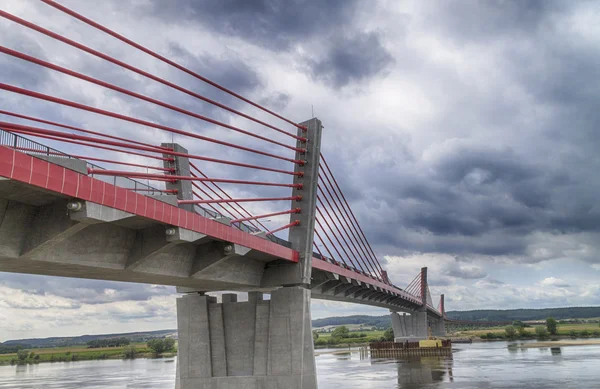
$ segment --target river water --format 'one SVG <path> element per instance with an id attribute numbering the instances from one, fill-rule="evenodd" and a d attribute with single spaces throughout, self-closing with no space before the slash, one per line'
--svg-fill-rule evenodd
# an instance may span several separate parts
<path id="1" fill-rule="evenodd" d="M 361 359 L 357 351 L 343 355 L 324 354 L 316 357 L 320 389 L 364 389 L 369 388 L 398 389 L 439 388 L 504 388 L 529 389 L 600 388 L 600 346 L 576 346 L 556 348 L 536 348 L 522 349 L 506 342 L 455 344 L 453 357 L 424 357 L 419 360 L 403 361 Z M 0 389 L 82 389 L 115 389 L 119 388 L 140 389 L 173 389 L 176 363 L 173 359 L 139 359 L 124 361 L 120 360 L 86 361 L 63 363 L 48 363 L 36 365 L 0 367 Z"/>

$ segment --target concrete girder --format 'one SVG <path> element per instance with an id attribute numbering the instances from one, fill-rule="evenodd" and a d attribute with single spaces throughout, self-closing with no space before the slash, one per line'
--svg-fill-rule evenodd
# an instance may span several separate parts
<path id="1" fill-rule="evenodd" d="M 325 294 L 331 290 L 335 288 L 339 285 L 340 285 L 340 282 L 336 280 L 333 280 L 329 281 L 322 286 L 320 292 L 321 294 Z"/>
<path id="2" fill-rule="evenodd" d="M 341 284 L 343 285 L 338 285 L 334 290 L 334 295 L 342 295 L 342 293 L 345 297 L 345 292 L 350 289 L 355 287 L 351 284 Z"/>
<path id="3" fill-rule="evenodd" d="M 344 294 L 345 297 L 349 297 L 349 296 L 354 294 L 363 288 L 361 287 L 363 286 L 353 286 L 345 291 Z"/>

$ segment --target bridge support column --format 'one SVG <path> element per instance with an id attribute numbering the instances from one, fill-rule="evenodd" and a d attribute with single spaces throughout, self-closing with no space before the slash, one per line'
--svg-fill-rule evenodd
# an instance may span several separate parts
<path id="1" fill-rule="evenodd" d="M 222 303 L 217 303 L 215 298 L 196 293 L 184 295 L 177 300 L 179 342 L 178 383 L 180 389 L 228 389 L 232 388 L 271 389 L 317 389 L 310 312 L 310 290 L 300 287 L 283 287 L 272 292 L 270 301 L 262 301 L 262 294 L 250 292 L 248 302 L 237 302 L 234 295 L 224 295 Z"/>
<path id="2" fill-rule="evenodd" d="M 431 319 L 430 323 L 431 323 L 432 336 L 438 336 L 436 337 L 442 336 L 446 336 L 445 322 L 443 318 L 439 318 L 441 319 Z"/>
<path id="3" fill-rule="evenodd" d="M 405 313 L 402 315 L 396 312 L 392 312 L 391 316 L 392 320 L 392 326 L 394 333 L 395 342 L 401 342 L 406 340 L 411 341 L 415 341 L 425 339 L 428 337 L 428 329 L 427 312 L 414 312 L 409 315 Z"/>

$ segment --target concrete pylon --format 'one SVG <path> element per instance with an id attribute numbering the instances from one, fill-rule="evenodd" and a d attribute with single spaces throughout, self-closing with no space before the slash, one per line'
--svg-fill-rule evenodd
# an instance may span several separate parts
<path id="1" fill-rule="evenodd" d="M 317 190 L 319 168 L 322 125 L 320 119 L 314 118 L 300 124 L 306 127 L 306 131 L 299 129 L 298 136 L 305 137 L 307 142 L 297 141 L 297 148 L 305 149 L 305 152 L 296 151 L 295 159 L 304 161 L 304 164 L 296 164 L 293 172 L 298 173 L 294 178 L 294 184 L 302 184 L 302 188 L 293 188 L 292 196 L 301 196 L 301 200 L 292 202 L 290 208 L 300 208 L 300 213 L 291 214 L 290 222 L 298 221 L 298 225 L 291 228 L 288 239 L 291 244 L 291 248 L 297 251 L 299 255 L 299 262 L 295 264 L 279 264 L 267 267 L 262 283 L 264 287 L 271 287 L 283 285 L 303 285 L 308 288 L 311 283 L 312 262 Z"/>
<path id="2" fill-rule="evenodd" d="M 303 164 L 295 164 L 294 184 L 302 184 L 302 188 L 294 188 L 291 196 L 301 196 L 299 200 L 292 203 L 290 208 L 300 208 L 300 213 L 291 214 L 291 222 L 298 221 L 297 225 L 290 229 L 289 240 L 292 249 L 299 253 L 298 264 L 276 263 L 267 265 L 262 277 L 261 286 L 262 290 L 272 290 L 270 301 L 264 301 L 255 293 L 249 293 L 249 302 L 238 302 L 231 296 L 225 295 L 221 304 L 200 293 L 191 293 L 178 298 L 177 305 L 179 343 L 177 389 L 198 389 L 202 388 L 221 389 L 241 388 L 296 389 L 317 389 L 316 375 L 310 311 L 313 241 L 322 125 L 318 119 L 314 118 L 301 124 L 307 129 L 298 128 L 298 135 L 308 140 L 297 142 L 296 160 L 302 160 Z M 186 194 L 186 187 L 177 188 L 182 194 Z"/>
<path id="3" fill-rule="evenodd" d="M 181 156 L 175 156 L 168 154 L 163 154 L 163 157 L 173 159 L 173 161 L 164 161 L 163 166 L 166 168 L 174 169 L 173 175 L 182 176 L 191 176 L 189 159 Z M 193 199 L 192 181 L 179 180 L 175 182 L 166 182 L 166 189 L 171 190 L 177 190 L 176 196 L 178 200 L 189 200 Z M 173 149 L 175 152 L 188 154 L 188 150 L 177 143 L 162 143 L 160 147 L 165 147 Z M 188 211 L 193 212 L 194 204 L 183 204 L 178 206 Z"/>

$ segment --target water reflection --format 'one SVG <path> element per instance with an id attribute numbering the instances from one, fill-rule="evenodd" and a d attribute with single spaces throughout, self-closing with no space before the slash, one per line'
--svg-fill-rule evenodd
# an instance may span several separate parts
<path id="1" fill-rule="evenodd" d="M 426 357 L 404 360 L 361 358 L 359 350 L 320 350 L 316 362 L 320 389 L 483 389 L 487 388 L 518 389 L 584 389 L 599 388 L 600 346 L 549 347 L 544 350 L 528 349 L 523 346 L 530 342 L 456 344 L 452 357 Z M 24 366 L 0 366 L 0 389 L 174 389 L 175 365 L 173 360 L 140 359 L 127 361 L 113 360 L 49 363 Z"/>
<path id="2" fill-rule="evenodd" d="M 398 387 L 402 389 L 415 389 L 422 388 L 426 385 L 430 388 L 429 384 L 446 381 L 453 381 L 452 365 L 453 361 L 451 355 L 450 357 L 416 357 L 405 360 L 398 360 Z"/>

